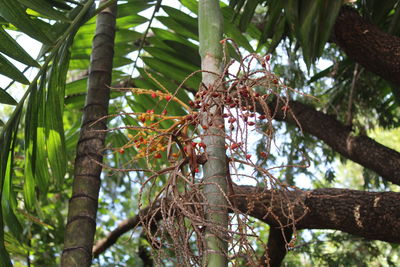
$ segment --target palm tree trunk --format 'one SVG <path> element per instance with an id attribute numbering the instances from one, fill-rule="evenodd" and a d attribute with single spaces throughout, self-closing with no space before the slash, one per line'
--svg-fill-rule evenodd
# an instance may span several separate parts
<path id="1" fill-rule="evenodd" d="M 222 125 L 224 125 L 223 112 L 221 103 L 215 103 L 219 99 L 214 99 L 214 103 L 208 110 L 206 114 L 203 114 L 202 120 L 203 128 L 207 129 L 205 133 L 204 142 L 207 148 L 208 161 L 204 166 L 204 187 L 203 191 L 207 202 L 206 215 L 206 221 L 214 227 L 207 227 L 205 233 L 205 243 L 206 251 L 203 261 L 204 266 L 217 267 L 227 266 L 227 239 L 226 235 L 228 226 L 228 215 L 226 195 L 227 190 L 226 169 L 226 156 L 224 131 Z M 200 53 L 202 61 L 202 70 L 209 71 L 202 74 L 202 81 L 208 90 L 219 91 L 224 90 L 218 83 L 220 78 L 218 74 L 222 74 L 222 47 L 219 41 L 222 39 L 223 21 L 218 0 L 201 0 L 199 4 L 199 29 Z M 205 101 L 211 104 L 210 98 L 203 101 Z"/>
<path id="2" fill-rule="evenodd" d="M 68 218 L 66 226 L 64 245 L 61 260 L 61 266 L 69 267 L 74 266 L 82 267 L 91 265 L 93 243 L 96 226 L 96 216 L 98 205 L 98 198 L 100 186 L 100 176 L 102 168 L 99 164 L 94 161 L 102 162 L 103 157 L 101 152 L 104 147 L 105 137 L 105 132 L 93 131 L 94 130 L 103 130 L 107 127 L 105 121 L 91 125 L 95 121 L 108 114 L 108 107 L 110 92 L 109 88 L 111 81 L 112 65 L 114 50 L 114 43 L 117 5 L 116 2 L 109 7 L 103 10 L 97 17 L 96 32 L 93 41 L 88 83 L 88 88 L 86 102 L 84 109 L 81 130 L 80 138 L 78 142 L 72 195 L 69 205 Z M 108 1 L 102 0 L 100 4 Z"/>

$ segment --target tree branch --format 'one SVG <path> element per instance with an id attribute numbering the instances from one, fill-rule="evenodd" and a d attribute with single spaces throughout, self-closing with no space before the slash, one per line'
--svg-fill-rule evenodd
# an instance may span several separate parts
<path id="1" fill-rule="evenodd" d="M 154 220 L 161 220 L 162 216 L 158 205 L 153 205 L 153 206 L 145 208 L 139 211 L 138 215 L 132 217 L 124 220 L 118 224 L 119 225 L 104 238 L 96 242 L 93 248 L 93 257 L 95 258 L 97 257 L 111 246 L 116 243 L 119 237 L 138 226 L 141 223 L 140 216 L 146 216 L 153 212 L 157 209 L 157 213 L 154 216 Z"/>
<path id="2" fill-rule="evenodd" d="M 287 217 L 285 209 L 288 205 L 292 205 L 293 217 L 297 220 L 295 224 L 296 229 L 327 229 L 338 230 L 369 239 L 389 242 L 400 243 L 400 211 L 397 204 L 400 200 L 400 193 L 390 192 L 368 192 L 355 190 L 331 188 L 319 189 L 307 191 L 286 191 L 272 192 L 259 187 L 247 186 L 237 186 L 235 189 L 236 195 L 231 197 L 237 201 L 239 210 L 248 214 L 272 226 L 280 226 L 282 222 L 287 221 Z M 251 210 L 247 207 L 253 207 Z"/>
<path id="3" fill-rule="evenodd" d="M 273 227 L 271 227 L 269 233 L 266 253 L 261 259 L 260 266 L 271 267 L 280 267 L 283 260 L 287 252 L 287 243 L 291 240 L 293 232 L 292 228 L 286 228 L 282 229 Z"/>
<path id="4" fill-rule="evenodd" d="M 390 192 L 369 192 L 354 190 L 329 188 L 306 191 L 270 191 L 260 187 L 246 186 L 235 186 L 234 190 L 236 194 L 231 197 L 232 203 L 235 203 L 237 209 L 268 224 L 280 232 L 281 237 L 283 232 L 279 229 L 283 222 L 287 222 L 287 207 L 292 207 L 293 216 L 296 220 L 295 229 L 327 229 L 338 230 L 369 239 L 400 243 L 400 211 L 397 206 L 400 201 L 400 193 Z M 93 256 L 97 256 L 115 243 L 120 236 L 140 224 L 139 216 L 137 215 L 124 221 L 105 238 L 97 242 L 93 249 Z M 139 211 L 145 215 L 152 211 L 147 208 Z M 278 239 L 269 241 L 269 243 L 277 242 L 282 244 Z M 273 232 L 274 238 L 278 238 L 278 232 Z M 288 231 L 287 236 L 287 242 L 290 236 Z M 280 244 L 277 248 L 281 250 L 282 246 Z M 161 215 L 156 218 L 161 220 Z"/>
<path id="5" fill-rule="evenodd" d="M 362 135 L 355 136 L 351 129 L 345 126 L 333 117 L 316 110 L 312 107 L 296 101 L 289 101 L 290 111 L 285 114 L 279 106 L 278 111 L 274 119 L 291 123 L 295 125 L 300 124 L 303 131 L 312 135 L 323 141 L 333 149 L 345 157 L 375 172 L 387 180 L 395 184 L 400 185 L 400 153 L 381 144 L 366 136 Z M 263 113 L 262 106 L 257 106 L 257 112 Z M 274 110 L 276 103 L 270 108 Z M 279 104 L 283 106 L 284 102 Z"/>
<path id="6" fill-rule="evenodd" d="M 333 41 L 349 56 L 368 70 L 382 77 L 395 85 L 400 86 L 400 38 L 389 34 L 381 30 L 376 26 L 361 17 L 355 9 L 347 6 L 343 6 L 336 20 L 333 31 Z"/>

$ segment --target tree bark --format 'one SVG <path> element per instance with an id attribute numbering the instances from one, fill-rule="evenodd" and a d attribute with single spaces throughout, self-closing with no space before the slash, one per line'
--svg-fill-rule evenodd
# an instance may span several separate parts
<path id="1" fill-rule="evenodd" d="M 368 192 L 355 190 L 331 188 L 318 189 L 307 191 L 296 190 L 296 191 L 277 192 L 272 199 L 272 192 L 257 187 L 247 186 L 238 186 L 234 191 L 239 193 L 232 197 L 239 203 L 237 208 L 253 217 L 257 218 L 271 226 L 279 226 L 281 222 L 286 220 L 287 205 L 292 203 L 293 207 L 294 216 L 297 220 L 295 225 L 297 230 L 304 229 L 327 229 L 338 230 L 369 239 L 396 243 L 400 243 L 400 211 L 397 207 L 397 204 L 400 199 L 400 194 L 393 192 Z M 271 212 L 267 213 L 268 206 L 272 208 Z M 249 206 L 254 208 L 249 210 Z"/>
<path id="2" fill-rule="evenodd" d="M 335 23 L 333 31 L 333 41 L 351 58 L 360 64 L 368 70 L 382 77 L 397 86 L 400 86 L 400 38 L 389 34 L 381 30 L 377 27 L 360 16 L 356 10 L 345 5 L 341 10 Z"/>
<path id="3" fill-rule="evenodd" d="M 75 164 L 74 178 L 72 196 L 69 203 L 69 208 L 65 234 L 64 247 L 61 259 L 61 266 L 69 267 L 74 266 L 91 266 L 93 241 L 96 228 L 96 217 L 100 184 L 101 165 L 92 160 L 93 158 L 98 162 L 102 162 L 103 157 L 101 152 L 104 147 L 105 133 L 96 130 L 106 130 L 106 122 L 102 121 L 98 123 L 92 124 L 94 122 L 108 114 L 109 93 L 109 87 L 111 80 L 116 17 L 117 4 L 115 3 L 98 14 L 96 25 L 96 32 L 93 41 L 93 46 L 88 82 L 88 90 L 85 107 L 84 107 L 80 138 L 78 142 Z"/>
<path id="4" fill-rule="evenodd" d="M 234 186 L 235 195 L 230 196 L 232 201 L 240 211 L 268 224 L 274 229 L 279 231 L 282 236 L 281 223 L 287 221 L 287 208 L 289 203 L 292 207 L 293 215 L 297 220 L 294 226 L 296 230 L 307 229 L 325 229 L 338 230 L 369 239 L 396 243 L 400 243 L 400 212 L 398 205 L 400 198 L 400 193 L 390 192 L 369 192 L 345 189 L 327 188 L 305 191 L 300 190 L 292 191 L 270 191 L 260 187 L 246 186 Z M 138 214 L 122 223 L 104 239 L 96 243 L 94 247 L 94 255 L 100 254 L 117 241 L 118 237 L 137 226 L 140 222 Z M 143 209 L 143 214 L 151 213 L 148 209 Z M 275 231 L 272 236 L 277 237 L 279 233 Z M 289 232 L 286 234 L 288 243 L 290 237 Z M 270 241 L 281 243 L 281 241 Z"/>
<path id="5" fill-rule="evenodd" d="M 293 231 L 292 228 L 286 228 L 282 229 L 279 227 L 270 227 L 269 233 L 266 253 L 261 259 L 260 266 L 271 267 L 277 267 L 281 266 L 281 264 L 287 252 L 287 244 L 292 238 Z"/>
<path id="6" fill-rule="evenodd" d="M 289 101 L 290 112 L 283 113 L 281 105 L 277 109 L 278 111 L 274 119 L 288 122 L 297 126 L 300 124 L 302 130 L 307 133 L 313 135 L 323 141 L 334 150 L 349 159 L 375 172 L 387 180 L 395 184 L 400 185 L 400 153 L 394 150 L 380 144 L 367 136 L 361 135 L 356 136 L 350 129 L 338 121 L 332 116 L 327 115 L 322 112 L 316 110 L 312 107 L 296 101 Z M 257 106 L 257 112 L 263 113 L 262 106 Z M 271 109 L 275 110 L 276 102 L 271 104 Z"/>

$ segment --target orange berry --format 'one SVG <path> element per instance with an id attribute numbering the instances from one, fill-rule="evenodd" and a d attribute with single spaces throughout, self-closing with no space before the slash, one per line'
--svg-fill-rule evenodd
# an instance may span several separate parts
<path id="1" fill-rule="evenodd" d="M 125 153 L 123 152 L 125 152 L 123 148 L 120 148 L 122 149 L 118 149 L 120 150 L 118 151 L 121 155 Z"/>
<path id="2" fill-rule="evenodd" d="M 261 152 L 260 155 L 261 157 L 266 158 L 267 157 L 267 153 L 265 152 Z"/>

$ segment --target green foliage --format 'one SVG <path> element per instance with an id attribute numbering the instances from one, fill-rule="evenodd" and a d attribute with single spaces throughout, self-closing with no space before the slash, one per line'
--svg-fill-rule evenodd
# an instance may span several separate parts
<path id="1" fill-rule="evenodd" d="M 12 97 L 17 87 L 0 88 L 0 104 L 10 105 L 13 111 L 0 119 L 0 193 L 1 197 L 0 224 L 0 258 L 5 266 L 10 266 L 9 252 L 15 266 L 25 265 L 28 252 L 33 266 L 57 266 L 63 240 L 67 201 L 72 183 L 73 172 L 72 168 L 86 91 L 87 77 L 85 73 L 89 65 L 95 26 L 95 7 L 90 0 L 75 5 L 72 1 L 37 0 L 31 1 L 14 1 L 0 0 L 0 74 L 11 79 L 20 86 L 26 84 L 26 93 L 21 97 Z M 327 43 L 342 1 L 269 1 L 231 0 L 228 6 L 221 2 L 225 36 L 234 39 L 242 51 L 272 54 L 273 71 L 279 74 L 291 86 L 318 97 L 320 102 L 313 102 L 298 95 L 295 99 L 310 104 L 345 122 L 348 115 L 348 104 L 355 63 L 331 44 Z M 117 31 L 114 58 L 113 85 L 117 86 L 161 89 L 148 75 L 149 73 L 172 93 L 189 74 L 201 67 L 198 53 L 197 0 L 182 0 L 182 9 L 163 5 L 160 10 L 165 13 L 156 16 L 157 23 L 150 24 L 150 33 L 144 37 L 141 25 L 147 27 L 148 17 L 139 13 L 154 6 L 155 1 L 118 1 Z M 354 188 L 381 189 L 386 186 L 375 174 L 354 165 L 339 165 L 336 154 L 314 137 L 306 134 L 300 136 L 295 127 L 278 125 L 277 139 L 282 143 L 282 149 L 266 161 L 267 165 L 283 164 L 296 165 L 304 164 L 304 154 L 311 161 L 311 169 L 289 168 L 279 174 L 280 179 L 297 186 L 303 187 L 295 177 L 306 176 L 308 183 L 316 187 L 338 185 Z M 380 263 L 395 267 L 397 254 L 395 245 L 363 241 L 347 235 L 335 233 L 315 232 L 311 238 L 304 238 L 285 260 L 286 266 L 374 266 Z M 382 79 L 364 70 L 359 76 L 352 106 L 354 115 L 353 128 L 356 133 L 368 133 L 374 138 L 388 146 L 399 143 L 397 131 L 376 133 L 371 131 L 379 126 L 385 129 L 399 127 L 399 91 Z M 117 225 L 120 220 L 136 214 L 138 185 L 143 175 L 106 171 L 103 179 L 97 238 L 103 237 Z M 400 35 L 400 9 L 395 1 L 356 1 L 355 7 L 379 27 L 395 35 Z M 136 235 L 126 235 L 95 263 L 101 266 L 141 266 L 142 261 L 139 256 L 140 247 L 149 247 L 148 243 Z M 110 113 L 117 113 L 124 107 L 136 112 L 144 112 L 150 107 L 161 109 L 150 96 L 129 96 L 125 99 L 117 92 L 113 92 Z M 15 40 L 11 31 L 28 35 L 43 44 L 41 53 L 36 59 Z M 185 82 L 176 96 L 185 103 L 192 99 L 201 81 L 201 74 L 195 74 Z M 106 143 L 108 148 L 120 147 L 127 142 L 126 131 L 121 130 L 108 135 Z M 132 53 L 138 52 L 142 38 L 146 38 L 137 69 L 139 76 L 131 79 Z M 105 165 L 117 167 L 123 162 L 128 162 L 133 155 L 128 152 L 117 157 L 106 156 Z M 39 72 L 33 80 L 26 73 L 15 67 L 9 58 Z M 117 119 L 109 118 L 110 126 L 134 125 L 135 121 L 128 118 Z M 168 111 L 182 116 L 185 110 L 176 103 L 171 103 Z M 262 239 L 267 239 L 267 227 L 261 225 L 257 229 Z M 258 144 L 259 153 L 264 145 L 262 138 Z M 303 61 L 307 63 L 308 73 L 304 71 Z M 230 57 L 238 56 L 231 49 Z M 321 65 L 318 59 L 329 63 Z"/>

